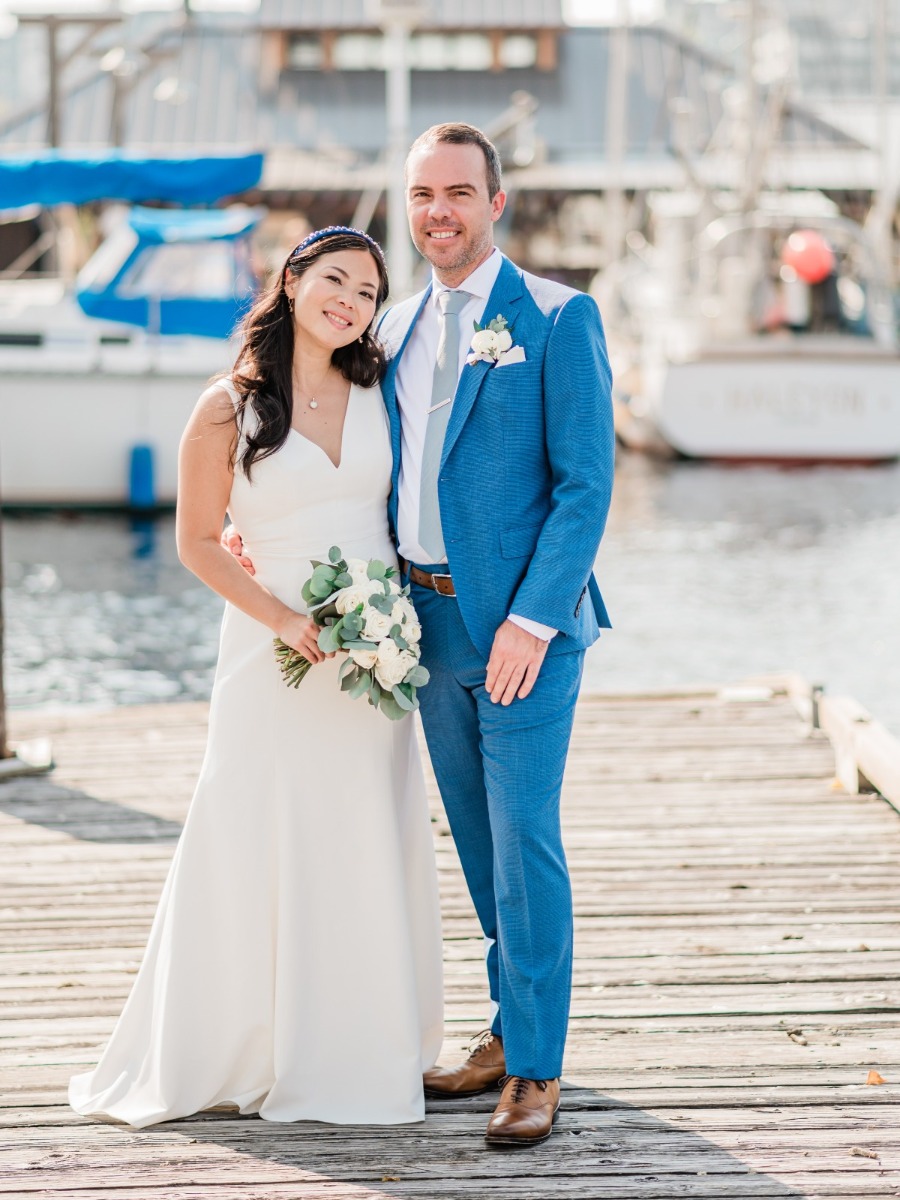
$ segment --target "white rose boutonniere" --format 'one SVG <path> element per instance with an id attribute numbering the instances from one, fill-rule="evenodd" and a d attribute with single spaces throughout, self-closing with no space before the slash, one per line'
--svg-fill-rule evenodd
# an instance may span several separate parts
<path id="1" fill-rule="evenodd" d="M 505 318 L 500 314 L 485 326 L 474 323 L 475 332 L 470 345 L 470 352 L 467 358 L 467 365 L 473 365 L 480 361 L 488 362 L 493 366 L 501 366 L 526 360 L 524 350 L 521 346 L 514 345 L 511 331 Z"/>

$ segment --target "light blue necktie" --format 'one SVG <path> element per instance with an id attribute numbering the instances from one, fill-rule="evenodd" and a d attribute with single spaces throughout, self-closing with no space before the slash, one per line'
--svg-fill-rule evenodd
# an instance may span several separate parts
<path id="1" fill-rule="evenodd" d="M 464 291 L 443 290 L 438 296 L 441 318 L 441 329 L 433 378 L 431 404 L 429 412 L 422 459 L 420 500 L 419 543 L 429 556 L 429 562 L 439 563 L 446 555 L 440 517 L 438 494 L 438 479 L 445 435 L 459 378 L 460 313 L 472 296 Z"/>

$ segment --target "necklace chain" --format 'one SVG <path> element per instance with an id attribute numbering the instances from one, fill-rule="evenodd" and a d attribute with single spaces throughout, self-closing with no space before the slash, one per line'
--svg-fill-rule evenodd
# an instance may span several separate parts
<path id="1" fill-rule="evenodd" d="M 319 405 L 317 398 L 318 393 L 324 384 L 330 373 L 332 364 L 329 363 L 326 372 L 313 392 L 307 393 L 300 387 L 295 375 L 293 379 L 293 386 L 302 398 L 308 395 L 308 408 L 314 410 L 318 409 Z"/>

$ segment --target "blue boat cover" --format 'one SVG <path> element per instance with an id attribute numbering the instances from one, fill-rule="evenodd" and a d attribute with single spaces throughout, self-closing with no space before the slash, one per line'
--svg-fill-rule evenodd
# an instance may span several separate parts
<path id="1" fill-rule="evenodd" d="M 99 200 L 142 201 L 154 200 L 190 204 L 211 203 L 225 196 L 236 195 L 257 185 L 262 175 L 263 155 L 259 153 L 241 155 L 179 158 L 146 158 L 121 151 L 75 154 L 63 151 L 49 151 L 39 155 L 11 156 L 0 159 L 0 211 L 37 204 L 51 206 L 63 203 L 81 204 Z"/>
<path id="2" fill-rule="evenodd" d="M 129 223 L 142 242 L 149 244 L 196 242 L 219 240 L 232 240 L 250 233 L 260 221 L 264 211 L 258 208 L 235 207 L 221 210 L 168 210 L 133 207 L 128 216 Z"/>
<path id="3" fill-rule="evenodd" d="M 79 274 L 75 295 L 80 308 L 89 316 L 140 327 L 162 335 L 191 335 L 227 339 L 252 303 L 258 286 L 253 270 L 248 243 L 249 235 L 265 214 L 265 209 L 239 206 L 230 209 L 201 211 L 132 209 L 127 219 L 134 236 L 122 238 L 114 234 Z"/>

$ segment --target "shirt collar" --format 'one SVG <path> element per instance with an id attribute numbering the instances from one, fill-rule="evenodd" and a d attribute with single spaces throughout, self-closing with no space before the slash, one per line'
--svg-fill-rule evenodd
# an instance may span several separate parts
<path id="1" fill-rule="evenodd" d="M 453 290 L 461 290 L 471 294 L 474 299 L 482 299 L 486 301 L 489 297 L 499 274 L 502 263 L 502 254 L 496 246 L 491 255 L 463 281 L 458 285 L 458 289 L 451 289 L 442 283 L 433 274 L 433 284 L 431 302 L 433 307 L 437 308 L 437 298 L 442 291 Z"/>

